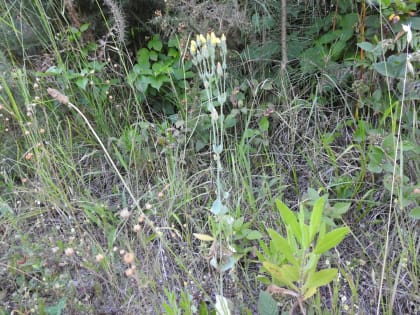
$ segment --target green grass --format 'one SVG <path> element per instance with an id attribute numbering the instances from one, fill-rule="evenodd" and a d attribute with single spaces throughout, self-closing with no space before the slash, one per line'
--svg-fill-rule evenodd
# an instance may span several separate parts
<path id="1" fill-rule="evenodd" d="M 238 124 L 227 131 L 221 177 L 228 195 L 227 204 L 234 220 L 242 217 L 252 230 L 260 231 L 262 240 L 232 240 L 235 234 L 231 233 L 227 240 L 243 254 L 230 272 L 221 274 L 211 266 L 211 258 L 223 251 L 220 245 L 196 239 L 194 233 L 210 235 L 219 225 L 210 210 L 216 195 L 215 165 L 210 145 L 195 151 L 196 140 L 206 138 L 208 130 L 187 123 L 206 113 L 200 107 L 199 80 L 191 79 L 194 88 L 183 94 L 157 100 L 185 110 L 182 122 L 153 111 L 152 96 L 141 102 L 135 89 L 125 81 L 132 62 L 121 43 L 108 43 L 121 48 L 110 61 L 103 60 L 104 66 L 93 74 L 84 74 L 94 84 L 82 88 L 78 82 L 84 69 L 92 69 L 82 40 L 72 41 L 68 38 L 68 27 L 60 18 L 60 10 L 49 8 L 54 15 L 49 15 L 65 42 L 49 47 L 56 36 L 39 0 L 32 5 L 22 12 L 24 23 L 52 57 L 51 65 L 64 70 L 58 74 L 40 73 L 33 64 L 20 62 L 31 53 L 17 20 L 10 13 L 0 20 L 0 33 L 8 29 L 17 40 L 8 42 L 1 52 L 9 62 L 0 68 L 7 74 L 1 77 L 0 112 L 0 314 L 164 314 L 164 302 L 184 310 L 202 307 L 214 310 L 217 295 L 223 295 L 232 301 L 235 308 L 233 314 L 257 314 L 259 292 L 267 287 L 258 281 L 261 265 L 255 253 L 269 240 L 267 229 L 286 232 L 274 202 L 280 197 L 293 211 L 306 201 L 309 187 L 327 193 L 331 202 L 351 202 L 350 211 L 335 221 L 337 225 L 351 227 L 351 236 L 320 260 L 321 267 L 332 266 L 339 269 L 339 277 L 319 290 L 305 307 L 308 314 L 413 314 L 420 312 L 419 265 L 420 234 L 417 221 L 407 214 L 405 189 L 418 186 L 419 159 L 414 154 L 410 159 L 398 154 L 391 165 L 392 193 L 384 187 L 382 174 L 369 172 L 369 139 L 354 142 L 354 118 L 349 107 L 352 98 L 334 84 L 338 97 L 332 98 L 296 90 L 293 73 L 274 88 L 260 89 L 266 82 L 259 77 L 238 78 L 257 82 L 241 90 L 245 96 L 244 107 L 248 109 L 237 116 Z M 398 129 L 402 116 L 397 105 L 387 118 L 395 133 L 419 145 L 415 137 L 418 115 L 413 111 L 412 128 Z M 72 105 L 61 104 L 47 95 L 47 88 L 54 88 L 68 96 Z M 284 312 L 289 311 L 295 301 L 284 296 L 275 296 Z M 269 102 L 275 110 L 269 116 L 269 128 L 265 131 L 262 121 Z M 35 12 L 40 15 L 39 25 L 31 25 L 30 15 Z M 377 129 L 388 130 L 386 125 L 372 119 L 370 123 Z M 408 184 L 397 180 L 400 174 L 409 176 Z M 135 259 L 127 261 L 126 253 L 132 253 Z M 0 9 L 11 9 L 3 2 Z M 413 191 L 410 198 L 419 199 Z M 250 60 L 250 67 L 259 67 Z"/>

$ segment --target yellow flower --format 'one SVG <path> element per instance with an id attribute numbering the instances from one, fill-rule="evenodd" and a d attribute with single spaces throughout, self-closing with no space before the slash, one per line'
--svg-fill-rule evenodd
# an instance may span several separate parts
<path id="1" fill-rule="evenodd" d="M 199 40 L 202 42 L 200 43 L 204 45 L 206 42 L 206 38 L 201 34 L 199 36 Z"/>
<path id="2" fill-rule="evenodd" d="M 196 41 L 192 40 L 190 46 L 190 51 L 192 55 L 196 55 L 195 54 L 197 50 L 197 45 Z"/>
<path id="3" fill-rule="evenodd" d="M 212 45 L 215 46 L 220 43 L 220 39 L 219 38 L 215 36 L 214 32 L 211 32 L 210 36 L 210 40 Z"/>

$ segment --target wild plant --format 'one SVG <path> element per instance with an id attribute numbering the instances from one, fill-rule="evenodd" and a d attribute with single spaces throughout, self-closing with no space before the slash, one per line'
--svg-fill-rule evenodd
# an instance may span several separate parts
<path id="1" fill-rule="evenodd" d="M 349 227 L 338 227 L 328 232 L 327 221 L 322 218 L 327 197 L 321 197 L 315 200 L 308 225 L 305 221 L 305 211 L 302 205 L 299 213 L 294 213 L 280 200 L 275 201 L 287 233 L 287 238 L 272 229 L 268 230 L 271 240 L 268 246 L 261 242 L 263 252 L 258 254 L 259 259 L 262 263 L 262 270 L 271 275 L 270 279 L 261 276 L 260 280 L 269 285 L 267 291 L 272 294 L 295 297 L 296 301 L 289 314 L 293 314 L 294 307 L 299 306 L 301 313 L 306 314 L 304 303 L 317 293 L 319 287 L 329 284 L 336 276 L 339 271 L 335 268 L 329 268 L 318 270 L 318 264 L 321 257 L 331 249 L 339 244 L 350 231 Z M 264 294 L 259 296 L 265 300 L 258 304 L 266 310 L 266 304 L 270 304 L 270 298 Z M 261 308 L 259 314 L 267 314 Z"/>
<path id="2" fill-rule="evenodd" d="M 204 104 L 211 118 L 211 146 L 214 160 L 216 164 L 216 177 L 215 181 L 216 187 L 216 197 L 211 207 L 211 211 L 214 216 L 213 218 L 216 225 L 211 237 L 204 235 L 196 234 L 196 237 L 202 240 L 213 241 L 211 248 L 211 257 L 210 264 L 220 272 L 220 295 L 215 298 L 220 302 L 219 305 L 223 310 L 222 314 L 229 314 L 228 301 L 223 296 L 223 273 L 234 267 L 235 262 L 234 251 L 230 243 L 233 232 L 232 225 L 235 219 L 229 214 L 229 210 L 226 204 L 229 194 L 226 190 L 222 181 L 222 174 L 223 170 L 222 161 L 222 154 L 224 147 L 224 123 L 225 119 L 224 114 L 224 106 L 227 99 L 226 88 L 227 66 L 226 62 L 227 52 L 226 38 L 224 34 L 219 38 L 212 32 L 205 37 L 201 34 L 196 36 L 196 39 L 191 41 L 190 50 L 193 64 L 197 69 L 202 82 L 207 100 Z"/>

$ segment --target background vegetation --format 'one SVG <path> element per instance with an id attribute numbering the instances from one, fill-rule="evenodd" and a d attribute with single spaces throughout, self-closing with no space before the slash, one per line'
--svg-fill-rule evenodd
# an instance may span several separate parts
<path id="1" fill-rule="evenodd" d="M 416 314 L 420 313 L 419 264 L 420 141 L 418 102 L 420 95 L 420 23 L 418 0 L 268 1 L 140 1 L 4 0 L 0 2 L 0 230 L 0 314 Z"/>

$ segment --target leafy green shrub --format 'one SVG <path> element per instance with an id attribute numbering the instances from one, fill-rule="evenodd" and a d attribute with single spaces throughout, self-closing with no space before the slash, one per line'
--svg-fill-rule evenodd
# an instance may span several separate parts
<path id="1" fill-rule="evenodd" d="M 165 101 L 152 102 L 152 105 L 155 110 L 162 110 L 166 114 L 175 114 L 178 104 L 173 105 L 169 101 L 175 97 L 170 94 L 181 95 L 188 86 L 187 79 L 193 78 L 193 74 L 190 70 L 192 66 L 192 62 L 181 63 L 181 54 L 178 43 L 176 38 L 170 39 L 166 48 L 158 34 L 155 34 L 147 44 L 147 48 L 145 47 L 138 50 L 137 55 L 137 62 L 130 71 L 127 77 L 128 83 L 134 87 L 140 100 L 143 100 L 148 97 L 152 98 L 160 95 Z"/>

